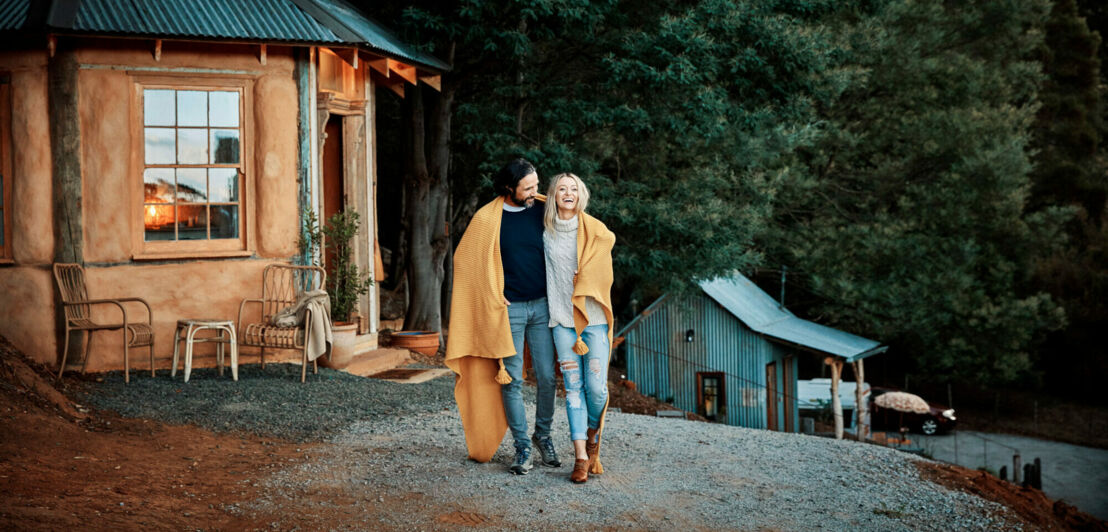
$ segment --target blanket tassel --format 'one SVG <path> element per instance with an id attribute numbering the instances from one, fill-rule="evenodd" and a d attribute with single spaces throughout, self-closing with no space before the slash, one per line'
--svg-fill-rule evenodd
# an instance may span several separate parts
<path id="1" fill-rule="evenodd" d="M 502 385 L 505 385 L 511 383 L 512 379 L 506 370 L 504 364 L 503 359 L 498 359 L 499 365 L 499 370 L 495 378 L 496 382 Z"/>
<path id="2" fill-rule="evenodd" d="M 574 352 L 579 355 L 584 355 L 588 353 L 589 349 L 583 340 L 579 336 L 573 348 Z"/>

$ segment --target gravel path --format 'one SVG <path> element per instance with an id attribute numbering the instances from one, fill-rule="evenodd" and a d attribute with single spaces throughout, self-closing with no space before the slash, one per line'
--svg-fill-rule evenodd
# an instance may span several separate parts
<path id="1" fill-rule="evenodd" d="M 577 486 L 567 480 L 570 467 L 537 467 L 528 476 L 512 476 L 505 471 L 513 452 L 507 437 L 491 463 L 479 464 L 466 460 L 464 438 L 452 395 L 453 379 L 446 377 L 419 384 L 398 384 L 355 377 L 324 369 L 306 385 L 300 384 L 298 366 L 271 365 L 264 373 L 255 367 L 240 368 L 240 382 L 215 377 L 215 370 L 201 370 L 186 384 L 166 378 L 136 378 L 127 386 L 113 375 L 88 391 L 87 402 L 98 407 L 174 423 L 193 423 L 215 430 L 246 430 L 257 434 L 325 443 L 313 446 L 311 459 L 259 479 L 267 495 L 233 511 L 322 511 L 349 516 L 345 526 L 353 529 L 450 530 L 586 529 L 655 530 L 814 530 L 974 530 L 1019 529 L 1009 509 L 920 479 L 913 462 L 919 458 L 886 448 L 806 436 L 628 414 L 609 413 L 602 456 L 607 472 Z M 567 462 L 572 456 L 563 404 L 559 399 L 553 428 L 560 456 Z"/>

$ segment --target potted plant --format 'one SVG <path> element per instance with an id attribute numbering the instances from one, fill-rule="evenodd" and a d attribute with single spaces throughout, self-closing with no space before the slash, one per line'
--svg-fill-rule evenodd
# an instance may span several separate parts
<path id="1" fill-rule="evenodd" d="M 306 229 L 301 238 L 301 252 L 307 254 L 317 265 L 325 259 L 327 272 L 326 288 L 330 300 L 333 341 L 331 355 L 325 365 L 337 368 L 345 367 L 353 356 L 357 324 L 351 321 L 359 297 L 365 294 L 373 284 L 373 278 L 358 268 L 353 255 L 353 242 L 360 228 L 359 214 L 354 211 L 341 211 L 333 214 L 321 228 L 315 213 L 309 209 L 305 212 Z"/>

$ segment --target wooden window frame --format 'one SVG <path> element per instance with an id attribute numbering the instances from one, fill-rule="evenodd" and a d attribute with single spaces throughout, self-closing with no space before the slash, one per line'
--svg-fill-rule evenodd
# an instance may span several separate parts
<path id="1" fill-rule="evenodd" d="M 133 85 L 132 98 L 132 135 L 131 162 L 133 187 L 131 202 L 133 226 L 132 237 L 133 259 L 138 260 L 169 260 L 181 258 L 251 257 L 255 248 L 255 182 L 253 138 L 254 125 L 253 114 L 253 77 L 187 75 L 146 75 L 131 73 Z M 239 92 L 240 140 L 240 185 L 238 238 L 220 239 L 160 241 L 146 241 L 145 236 L 144 211 L 145 207 L 144 175 L 145 171 L 144 93 L 145 89 L 198 90 L 233 90 Z"/>
<path id="2" fill-rule="evenodd" d="M 12 240 L 13 174 L 13 150 L 11 128 L 12 121 L 11 76 L 10 72 L 2 71 L 0 75 L 0 175 L 2 175 L 2 187 L 0 187 L 0 214 L 3 226 L 0 242 L 0 263 L 9 263 L 13 261 Z"/>
<path id="3" fill-rule="evenodd" d="M 727 407 L 725 376 L 723 372 L 696 372 L 697 392 L 697 409 L 699 414 L 707 418 L 707 412 L 704 406 L 704 390 L 703 384 L 705 378 L 712 378 L 717 380 L 718 384 L 718 393 L 716 399 L 717 403 L 716 407 L 717 411 L 715 422 L 726 422 L 727 416 Z"/>

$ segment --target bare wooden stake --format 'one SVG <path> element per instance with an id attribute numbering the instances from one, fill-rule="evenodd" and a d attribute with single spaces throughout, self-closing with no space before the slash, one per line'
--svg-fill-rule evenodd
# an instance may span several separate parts
<path id="1" fill-rule="evenodd" d="M 160 61 L 162 53 L 162 40 L 158 38 L 155 42 L 153 57 L 154 57 L 155 61 L 161 62 Z"/>
<path id="2" fill-rule="evenodd" d="M 50 34 L 47 38 L 47 45 L 49 57 L 52 58 L 54 57 L 56 52 L 57 44 L 56 36 Z"/>
<path id="3" fill-rule="evenodd" d="M 259 60 L 261 65 L 267 65 L 267 44 L 261 44 L 259 52 Z"/>

